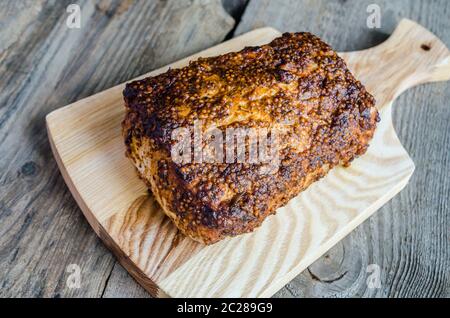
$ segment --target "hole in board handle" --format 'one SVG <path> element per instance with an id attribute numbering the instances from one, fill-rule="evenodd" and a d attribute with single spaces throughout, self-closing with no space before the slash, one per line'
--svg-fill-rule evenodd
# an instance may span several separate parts
<path id="1" fill-rule="evenodd" d="M 421 49 L 423 49 L 425 51 L 429 51 L 431 48 L 431 46 L 427 44 L 423 44 L 421 45 Z"/>

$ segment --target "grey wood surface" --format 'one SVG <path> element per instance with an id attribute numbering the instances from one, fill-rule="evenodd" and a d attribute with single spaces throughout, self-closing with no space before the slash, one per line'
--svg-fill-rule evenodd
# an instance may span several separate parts
<path id="1" fill-rule="evenodd" d="M 0 1 L 0 297 L 148 297 L 147 293 L 127 274 L 90 228 L 65 185 L 52 156 L 46 135 L 44 117 L 50 111 L 220 42 L 226 38 L 266 25 L 274 26 L 281 31 L 312 31 L 340 51 L 355 50 L 370 47 L 385 40 L 402 16 L 413 19 L 431 30 L 450 46 L 450 1 L 387 0 L 307 1 L 264 0 L 122 1 L 42 1 Z M 409 185 L 390 202 L 275 295 L 279 297 L 414 297 L 450 297 L 450 214 L 449 210 L 450 178 L 450 83 L 436 83 L 417 87 L 404 93 L 394 105 L 394 123 L 400 139 L 416 164 L 416 170 Z M 79 3 L 82 14 L 81 29 L 69 29 L 66 25 L 66 6 L 71 3 Z M 366 27 L 367 5 L 377 3 L 381 11 L 381 29 L 370 29 Z M 380 267 L 381 288 L 368 288 L 368 264 L 376 264 Z M 78 264 L 81 270 L 81 288 L 70 288 L 66 282 L 70 277 L 68 264 Z"/>

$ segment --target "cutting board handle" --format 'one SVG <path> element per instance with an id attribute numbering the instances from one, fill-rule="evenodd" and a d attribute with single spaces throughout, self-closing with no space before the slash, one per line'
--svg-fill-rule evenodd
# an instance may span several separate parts
<path id="1" fill-rule="evenodd" d="M 405 90 L 421 83 L 450 80 L 450 52 L 444 43 L 432 33 L 420 25 L 408 19 L 403 19 L 388 40 L 377 46 L 366 50 L 346 53 L 342 55 L 349 67 L 361 81 L 376 98 L 378 107 L 382 107 L 388 102 L 393 100 Z M 370 77 L 370 81 L 365 81 L 365 79 Z"/>

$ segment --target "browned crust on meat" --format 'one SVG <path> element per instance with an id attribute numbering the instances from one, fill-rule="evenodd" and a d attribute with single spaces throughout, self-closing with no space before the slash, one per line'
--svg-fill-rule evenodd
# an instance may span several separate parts
<path id="1" fill-rule="evenodd" d="M 127 114 L 123 122 L 123 130 L 128 156 L 138 169 L 139 173 L 169 216 L 183 233 L 208 245 L 229 236 L 249 232 L 261 224 L 263 220 L 337 165 L 347 166 L 353 159 L 366 151 L 379 117 L 374 104 L 374 99 L 348 70 L 343 60 L 326 44 L 310 33 L 286 33 L 269 44 L 211 58 L 202 58 L 181 69 L 174 69 L 160 75 L 129 83 L 124 91 Z M 280 166 L 274 174 L 261 173 L 261 164 L 237 163 L 194 163 L 176 164 L 171 157 L 171 134 L 175 128 L 191 126 L 195 120 L 201 120 L 205 126 L 214 125 L 224 131 L 229 127 L 272 128 L 283 122 L 289 122 L 289 128 L 280 142 Z"/>

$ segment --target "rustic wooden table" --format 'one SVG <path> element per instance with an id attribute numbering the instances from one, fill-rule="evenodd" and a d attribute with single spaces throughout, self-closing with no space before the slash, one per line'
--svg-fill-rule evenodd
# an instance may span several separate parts
<path id="1" fill-rule="evenodd" d="M 450 2 L 446 0 L 427 1 L 387 0 L 308 1 L 262 0 L 134 1 L 76 0 L 64 1 L 23 0 L 0 1 L 0 297 L 148 297 L 147 293 L 127 274 L 90 228 L 65 185 L 51 153 L 45 128 L 45 115 L 55 109 L 110 87 L 255 28 L 270 25 L 281 31 L 312 31 L 339 51 L 364 49 L 384 41 L 402 17 L 413 19 L 429 29 L 450 46 Z M 277 293 L 275 297 L 450 297 L 450 146 L 450 86 L 449 82 L 419 86 L 403 94 L 394 105 L 394 124 L 402 143 L 416 164 L 416 171 L 407 187 L 372 217 Z M 68 28 L 66 7 L 73 2 L 81 8 L 81 28 Z M 366 22 L 369 4 L 379 5 L 381 15 L 381 28 L 368 28 Z M 378 264 L 380 271 L 380 288 L 368 288 L 368 264 Z M 70 264 L 77 264 L 81 270 L 79 289 L 68 283 L 74 273 Z"/>

